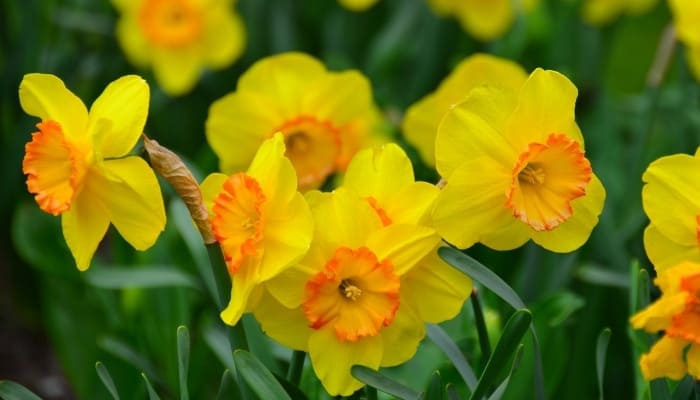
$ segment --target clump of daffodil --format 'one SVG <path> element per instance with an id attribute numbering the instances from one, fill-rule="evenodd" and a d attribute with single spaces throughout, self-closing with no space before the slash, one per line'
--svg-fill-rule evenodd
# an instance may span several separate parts
<path id="1" fill-rule="evenodd" d="M 693 155 L 677 154 L 660 158 L 649 165 L 642 178 L 645 183 L 642 192 L 643 207 L 651 222 L 644 232 L 644 244 L 647 255 L 658 271 L 675 265 L 682 261 L 690 261 L 700 263 L 700 175 L 700 149 Z"/>
<path id="2" fill-rule="evenodd" d="M 483 85 L 502 86 L 515 91 L 523 84 L 527 77 L 526 73 L 518 64 L 508 60 L 484 54 L 475 54 L 465 59 L 456 66 L 452 73 L 443 80 L 435 92 L 429 94 L 409 107 L 402 124 L 402 128 L 407 141 L 416 147 L 424 162 L 431 167 L 435 167 L 435 141 L 438 125 L 447 111 L 454 105 L 462 101 L 472 88 Z"/>
<path id="3" fill-rule="evenodd" d="M 310 250 L 298 264 L 267 283 L 266 290 L 254 312 L 264 331 L 280 343 L 309 353 L 313 369 L 330 395 L 349 395 L 364 385 L 353 377 L 350 372 L 353 364 L 376 368 L 397 365 L 412 357 L 425 334 L 424 321 L 438 322 L 457 314 L 464 299 L 456 285 L 464 281 L 450 281 L 452 275 L 442 276 L 424 267 L 422 275 L 409 278 L 419 262 L 432 253 L 440 240 L 432 228 L 424 226 L 400 223 L 386 224 L 367 199 L 342 186 L 331 193 L 309 192 L 306 196 L 314 216 L 315 230 Z"/>
<path id="4" fill-rule="evenodd" d="M 574 111 L 577 89 L 566 77 L 556 72 L 536 69 L 518 91 L 502 87 L 484 86 L 472 89 L 465 99 L 447 113 L 438 130 L 436 141 L 436 166 L 446 183 L 438 197 L 433 213 L 433 221 L 438 232 L 449 242 L 461 248 L 467 248 L 477 242 L 498 250 L 514 249 L 530 239 L 548 250 L 559 252 L 573 251 L 585 243 L 597 221 L 603 206 L 605 190 L 593 171 L 584 151 L 583 137 L 574 119 Z"/>
<path id="5" fill-rule="evenodd" d="M 221 172 L 228 173 L 243 170 L 250 161 L 261 143 L 276 132 L 283 133 L 286 149 L 286 155 L 295 167 L 300 189 L 304 190 L 318 187 L 332 174 L 344 170 L 352 157 L 358 150 L 377 141 L 377 130 L 380 120 L 378 111 L 373 102 L 369 81 L 357 71 L 330 72 L 317 60 L 303 53 L 285 53 L 260 60 L 240 77 L 236 91 L 214 102 L 210 108 L 206 124 L 206 135 L 210 145 L 219 158 Z"/>
<path id="6" fill-rule="evenodd" d="M 221 317 L 226 324 L 235 325 L 243 313 L 254 307 L 263 283 L 274 277 L 300 259 L 308 250 L 313 229 L 313 220 L 307 204 L 302 195 L 297 192 L 295 171 L 289 160 L 284 156 L 285 148 L 283 137 L 279 132 L 261 145 L 247 171 L 228 175 L 217 173 L 208 176 L 201 186 L 202 196 L 210 211 L 212 228 L 223 252 L 228 271 L 232 278 L 231 300 L 226 309 L 222 311 Z"/>
<path id="7" fill-rule="evenodd" d="M 33 133 L 31 142 L 26 144 L 22 170 L 27 176 L 27 187 L 42 210 L 53 215 L 61 215 L 63 234 L 79 270 L 87 270 L 99 243 L 104 236 L 111 222 L 124 239 L 138 250 L 145 250 L 153 244 L 165 226 L 165 213 L 159 185 L 154 173 L 142 158 L 128 155 L 140 137 L 148 114 L 149 98 L 149 87 L 143 79 L 137 76 L 125 76 L 109 84 L 88 110 L 80 99 L 67 89 L 62 81 L 51 74 L 26 74 L 20 85 L 19 94 L 21 106 L 26 113 L 40 118 L 41 122 L 37 124 L 38 132 Z"/>
<path id="8" fill-rule="evenodd" d="M 341 5 L 347 9 L 353 11 L 357 12 L 364 11 L 370 8 L 375 4 L 376 4 L 378 0 L 338 0 Z"/>
<path id="9" fill-rule="evenodd" d="M 464 30 L 479 40 L 490 41 L 500 38 L 510 29 L 519 12 L 530 12 L 538 5 L 540 0 L 491 0 L 487 1 L 481 0 L 428 0 L 428 3 L 435 13 L 443 17 L 452 16 L 458 20 Z"/>
<path id="10" fill-rule="evenodd" d="M 595 26 L 599 26 L 607 24 L 611 22 L 622 15 L 640 15 L 649 11 L 657 4 L 658 0 L 584 0 L 582 7 L 582 14 L 584 21 Z"/>
<path id="11" fill-rule="evenodd" d="M 647 354 L 642 355 L 640 362 L 641 371 L 645 379 L 650 380 L 666 377 L 676 380 L 682 379 L 688 373 L 695 379 L 700 379 L 700 263 L 683 262 L 659 271 L 655 282 L 662 292 L 661 297 L 645 309 L 630 318 L 633 327 L 653 333 L 663 331 L 663 336 L 655 343 Z"/>
<path id="12" fill-rule="evenodd" d="M 141 68 L 152 67 L 158 84 L 170 95 L 181 95 L 189 91 L 194 87 L 205 68 L 220 69 L 231 65 L 241 54 L 245 46 L 245 31 L 242 20 L 233 10 L 235 0 L 212 0 L 208 1 L 188 0 L 111 0 L 120 14 L 116 27 L 117 39 L 130 62 Z"/>
<path id="13" fill-rule="evenodd" d="M 671 10 L 673 17 L 676 34 L 680 41 L 684 43 L 686 47 L 686 56 L 691 70 L 698 81 L 700 80 L 700 3 L 694 0 L 669 0 Z"/>

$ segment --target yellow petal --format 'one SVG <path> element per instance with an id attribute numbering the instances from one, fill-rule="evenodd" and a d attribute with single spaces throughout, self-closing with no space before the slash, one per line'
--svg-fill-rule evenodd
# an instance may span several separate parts
<path id="1" fill-rule="evenodd" d="M 314 77 L 314 81 L 310 76 L 305 89 L 300 94 L 300 111 L 304 114 L 309 114 L 321 121 L 327 120 L 332 122 L 337 128 L 360 117 L 364 117 L 372 111 L 374 107 L 370 82 L 360 73 L 356 71 L 345 71 L 333 73 L 322 74 L 318 77 Z"/>
<path id="2" fill-rule="evenodd" d="M 674 26 L 678 37 L 687 44 L 693 46 L 700 45 L 700 32 L 697 28 L 697 21 L 700 20 L 700 4 L 693 0 L 669 0 L 669 5 L 673 16 Z"/>
<path id="3" fill-rule="evenodd" d="M 253 312 L 263 331 L 269 336 L 278 342 L 284 345 L 297 350 L 308 351 L 308 344 L 310 336 L 314 332 L 308 325 L 309 323 L 304 314 L 303 308 L 299 308 L 289 309 L 283 306 L 268 294 L 263 294 Z"/>
<path id="4" fill-rule="evenodd" d="M 401 292 L 402 296 L 401 305 L 395 315 L 391 324 L 380 331 L 380 335 L 384 343 L 384 350 L 381 362 L 382 367 L 394 366 L 407 361 L 415 355 L 419 344 L 425 335 L 425 324 L 411 308 L 404 305 L 403 298 L 405 297 L 402 287 Z"/>
<path id="5" fill-rule="evenodd" d="M 657 227 L 662 234 L 677 243 L 685 246 L 698 245 L 696 217 L 700 215 L 700 175 L 694 172 L 700 170 L 700 159 L 686 154 L 676 154 L 660 158 L 650 164 L 642 178 L 646 184 L 642 191 L 642 198 L 644 210 L 653 224 Z"/>
<path id="6" fill-rule="evenodd" d="M 129 61 L 136 66 L 142 68 L 148 66 L 151 62 L 151 49 L 144 35 L 137 18 L 137 13 L 123 13 L 117 22 L 115 33 L 121 47 Z"/>
<path id="7" fill-rule="evenodd" d="M 550 134 L 563 134 L 577 141 L 583 146 L 583 138 L 579 129 L 574 120 L 574 109 L 578 92 L 576 88 L 567 77 L 555 71 L 538 69 L 532 73 L 523 86 L 519 94 L 517 107 L 508 122 L 506 136 L 509 142 L 519 151 L 527 150 L 528 144 L 535 142 L 544 144 Z"/>
<path id="8" fill-rule="evenodd" d="M 120 78 L 109 84 L 91 106 L 88 125 L 88 131 L 91 136 L 100 135 L 100 140 L 97 144 L 104 158 L 121 157 L 128 153 L 134 146 L 143 132 L 144 127 L 148 113 L 150 94 L 148 85 L 141 77 L 134 75 L 129 75 Z M 103 127 L 104 121 L 109 121 L 107 132 L 99 132 Z"/>
<path id="9" fill-rule="evenodd" d="M 649 353 L 642 355 L 640 362 L 641 371 L 645 379 L 649 380 L 666 377 L 676 380 L 680 380 L 686 373 L 686 365 L 683 359 L 683 352 L 688 343 L 683 340 L 663 336 L 651 349 Z"/>
<path id="10" fill-rule="evenodd" d="M 115 159 L 104 162 L 100 175 L 95 174 L 93 179 L 85 184 L 93 186 L 96 195 L 109 212 L 110 219 L 123 238 L 137 250 L 144 250 L 152 246 L 164 228 L 166 219 L 162 196 L 157 178 L 146 162 L 138 157 L 127 157 L 120 159 Z"/>
<path id="11" fill-rule="evenodd" d="M 434 229 L 421 226 L 393 224 L 382 229 L 372 233 L 367 239 L 367 247 L 371 249 L 376 255 L 379 260 L 390 260 L 395 274 L 400 276 L 408 272 L 412 268 L 439 243 L 440 239 Z"/>
<path id="12" fill-rule="evenodd" d="M 533 241 L 550 251 L 562 253 L 574 251 L 584 244 L 588 239 L 593 229 L 598 224 L 598 218 L 602 210 L 604 204 L 606 193 L 604 188 L 597 176 L 592 175 L 584 196 L 574 199 L 571 203 L 573 213 L 571 217 L 552 230 L 546 231 L 532 231 L 532 237 Z"/>
<path id="13" fill-rule="evenodd" d="M 694 379 L 698 380 L 700 377 L 700 345 L 696 344 L 691 344 L 690 349 L 686 354 L 686 359 L 688 372 Z"/>
<path id="14" fill-rule="evenodd" d="M 209 67 L 217 69 L 229 66 L 233 61 L 241 56 L 246 42 L 246 31 L 241 17 L 236 13 L 230 11 L 231 5 L 227 2 L 219 2 L 214 5 L 211 5 L 206 8 L 206 17 L 202 47 L 205 53 L 205 62 Z"/>
<path id="15" fill-rule="evenodd" d="M 314 332 L 309 339 L 309 353 L 314 371 L 328 393 L 333 396 L 339 395 L 348 396 L 365 384 L 353 378 L 350 372 L 352 365 L 361 365 L 377 370 L 383 357 L 383 342 L 381 336 L 365 337 L 355 342 L 340 341 L 335 334 L 332 329 L 321 329 Z"/>
<path id="16" fill-rule="evenodd" d="M 206 134 L 208 142 L 220 160 L 220 170 L 227 174 L 246 170 L 264 139 L 273 134 L 275 130 L 284 120 L 282 115 L 271 100 L 255 93 L 239 90 L 216 101 L 211 105 L 206 122 Z"/>
<path id="17" fill-rule="evenodd" d="M 289 160 L 284 157 L 285 151 L 285 146 L 284 139 L 281 133 L 277 133 L 275 136 L 264 141 L 258 150 L 248 170 L 248 175 L 256 179 L 266 197 L 273 207 L 279 205 L 285 207 L 295 194 L 297 187 L 297 178 L 294 168 Z"/>
<path id="18" fill-rule="evenodd" d="M 601 0 L 585 0 L 582 9 L 582 17 L 586 23 L 596 26 L 600 26 L 609 23 L 620 15 L 623 11 L 625 2 L 621 1 Z"/>
<path id="19" fill-rule="evenodd" d="M 672 323 L 672 319 L 674 315 L 682 311 L 686 305 L 687 293 L 681 292 L 671 295 L 665 295 L 647 307 L 630 318 L 631 325 L 636 329 L 644 329 L 649 332 L 657 332 L 665 329 Z"/>
<path id="20" fill-rule="evenodd" d="M 507 189 L 510 181 L 510 171 L 489 158 L 476 158 L 463 163 L 448 179 L 446 186 L 442 189 L 436 200 L 432 215 L 434 225 L 440 235 L 450 243 L 460 248 L 467 248 L 480 241 L 481 237 L 491 231 L 499 230 L 504 226 L 511 224 L 515 218 L 505 206 Z M 508 242 L 510 249 L 520 246 L 528 239 L 519 235 Z"/>
<path id="21" fill-rule="evenodd" d="M 152 63 L 155 76 L 159 86 L 168 94 L 172 96 L 179 96 L 188 92 L 194 88 L 197 83 L 200 76 L 203 65 L 202 55 L 198 52 L 196 48 L 186 47 L 177 49 L 152 49 Z"/>
<path id="22" fill-rule="evenodd" d="M 367 10 L 375 4 L 376 4 L 377 0 L 339 0 L 340 4 L 344 7 L 352 11 L 358 12 Z"/>
<path id="23" fill-rule="evenodd" d="M 681 286 L 681 282 L 684 277 L 696 274 L 700 274 L 700 264 L 685 261 L 666 269 L 659 271 L 657 277 L 653 282 L 660 288 L 664 295 L 671 295 L 682 291 Z"/>
<path id="24" fill-rule="evenodd" d="M 383 206 L 387 214 L 391 219 L 393 223 L 400 224 L 429 224 L 430 216 L 434 204 L 440 191 L 436 186 L 423 182 L 415 182 L 397 193 L 394 197 L 388 200 Z"/>
<path id="25" fill-rule="evenodd" d="M 53 75 L 47 74 L 32 73 L 24 76 L 19 88 L 19 97 L 21 106 L 27 114 L 38 117 L 44 120 L 53 120 L 59 123 L 65 136 L 70 139 L 80 141 L 86 139 L 88 114 L 86 107 L 80 99 L 67 89 L 61 80 Z"/>
<path id="26" fill-rule="evenodd" d="M 343 185 L 355 191 L 362 197 L 372 197 L 380 204 L 384 204 L 388 200 L 394 197 L 400 190 L 414 182 L 414 174 L 412 165 L 410 160 L 403 150 L 395 144 L 391 143 L 386 145 L 365 150 L 358 152 L 348 166 L 344 179 Z"/>
<path id="27" fill-rule="evenodd" d="M 241 266 L 236 273 L 232 275 L 232 284 L 230 300 L 226 308 L 220 314 L 221 319 L 227 324 L 232 326 L 238 323 L 242 315 L 246 311 L 248 300 L 253 290 L 259 282 L 257 270 L 257 260 L 246 257 Z"/>
<path id="28" fill-rule="evenodd" d="M 79 195 L 73 202 L 69 211 L 62 213 L 62 229 L 65 240 L 76 262 L 77 268 L 82 271 L 87 270 L 98 245 L 103 238 L 109 226 L 109 215 L 108 211 L 100 200 L 101 195 L 96 187 L 86 184 Z M 85 183 L 90 181 L 89 174 Z"/>
<path id="29" fill-rule="evenodd" d="M 265 286 L 269 294 L 278 302 L 285 307 L 290 309 L 300 307 L 305 298 L 305 286 L 308 280 L 312 278 L 317 271 L 298 265 L 297 265 L 281 272 L 273 278 L 265 282 Z"/>
<path id="30" fill-rule="evenodd" d="M 688 47 L 686 51 L 686 57 L 688 61 L 691 71 L 696 80 L 700 82 L 700 42 L 692 47 Z"/>
<path id="31" fill-rule="evenodd" d="M 457 16 L 464 30 L 480 40 L 488 41 L 496 39 L 504 35 L 513 23 L 515 15 L 511 0 L 491 0 L 487 2 L 480 0 L 464 0 L 458 7 Z"/>
<path id="32" fill-rule="evenodd" d="M 202 194 L 202 199 L 209 213 L 210 217 L 214 214 L 212 209 L 214 201 L 221 192 L 224 184 L 228 178 L 227 175 L 220 173 L 213 173 L 206 177 L 200 185 L 200 190 Z"/>
<path id="33" fill-rule="evenodd" d="M 700 263 L 700 249 L 696 243 L 689 245 L 685 245 L 679 244 L 662 234 L 655 225 L 651 224 L 644 230 L 644 245 L 647 256 L 653 264 L 656 271 L 659 272 L 676 265 L 681 262 L 686 260 L 692 262 Z"/>
<path id="34" fill-rule="evenodd" d="M 410 106 L 406 112 L 402 124 L 402 130 L 406 139 L 411 145 L 415 147 L 424 162 L 431 167 L 435 167 L 435 141 L 439 124 L 451 105 L 459 101 L 463 96 L 447 105 L 442 104 L 441 98 L 435 94 L 430 94 Z"/>
<path id="35" fill-rule="evenodd" d="M 464 101 L 452 108 L 445 116 L 440 124 L 436 138 L 436 167 L 442 177 L 449 177 L 456 168 L 465 161 L 483 157 L 488 157 L 498 162 L 504 168 L 511 170 L 518 155 L 503 135 L 505 130 L 506 122 L 515 106 L 515 94 L 503 89 L 487 86 L 474 88 L 467 96 Z"/>
<path id="36" fill-rule="evenodd" d="M 412 309 L 416 311 L 421 321 L 432 323 L 439 323 L 454 318 L 460 311 L 464 303 L 471 293 L 472 289 L 472 282 L 470 278 L 460 271 L 446 263 L 437 255 L 437 251 L 432 251 L 423 258 L 412 270 L 402 277 L 401 283 L 402 305 L 407 305 Z"/>

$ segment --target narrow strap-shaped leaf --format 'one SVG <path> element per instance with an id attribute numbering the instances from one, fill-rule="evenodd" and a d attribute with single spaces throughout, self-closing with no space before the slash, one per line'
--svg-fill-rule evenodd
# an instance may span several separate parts
<path id="1" fill-rule="evenodd" d="M 477 378 L 472 368 L 459 348 L 444 330 L 440 326 L 429 324 L 427 326 L 427 335 L 447 356 L 460 374 L 462 378 L 472 392 L 477 384 Z"/>
<path id="2" fill-rule="evenodd" d="M 479 297 L 478 290 L 474 288 L 470 297 L 471 302 L 474 314 L 474 318 L 483 359 L 488 359 L 491 354 L 491 347 L 485 320 Z"/>
<path id="3" fill-rule="evenodd" d="M 500 400 L 504 394 L 508 386 L 511 377 L 517 368 L 521 360 L 524 346 L 520 344 L 517 350 L 512 364 L 511 369 L 508 375 L 498 387 L 494 391 L 488 400 Z"/>
<path id="4" fill-rule="evenodd" d="M 385 376 L 378 372 L 367 367 L 359 365 L 355 365 L 351 369 L 352 376 L 370 386 L 374 387 L 383 392 L 401 399 L 408 400 L 421 399 L 421 394 L 410 388 Z"/>
<path id="5" fill-rule="evenodd" d="M 601 332 L 598 337 L 596 347 L 596 366 L 598 385 L 599 395 L 599 399 L 602 400 L 604 399 L 603 383 L 604 379 L 605 361 L 608 346 L 611 334 L 611 330 L 608 328 L 604 328 Z"/>
<path id="6" fill-rule="evenodd" d="M 511 287 L 490 269 L 471 257 L 451 247 L 441 247 L 438 251 L 439 256 L 448 263 L 482 284 L 501 298 L 514 308 L 519 309 L 525 308 L 525 304 Z M 541 353 L 538 338 L 533 325 L 531 328 L 534 357 L 534 369 L 535 397 L 538 399 L 544 399 L 544 380 Z"/>
<path id="7" fill-rule="evenodd" d="M 476 400 L 480 400 L 486 395 L 486 391 L 495 384 L 495 380 L 511 358 L 516 352 L 525 333 L 528 329 L 532 320 L 532 316 L 528 309 L 519 309 L 507 321 L 500 338 L 480 377 L 476 387 L 469 399 Z"/>
<path id="8" fill-rule="evenodd" d="M 13 381 L 5 380 L 0 380 L 0 398 L 7 400 L 41 400 L 41 398 L 22 385 Z"/>
<path id="9" fill-rule="evenodd" d="M 281 385 L 270 371 L 252 354 L 244 350 L 236 350 L 233 355 L 234 361 L 236 365 L 238 372 L 248 384 L 253 391 L 262 399 L 272 399 L 277 400 L 292 398 L 286 393 Z"/>
<path id="10" fill-rule="evenodd" d="M 88 283 L 94 286 L 107 289 L 140 288 L 167 287 L 172 286 L 181 286 L 199 289 L 199 285 L 194 277 L 178 269 L 174 266 L 164 265 L 152 265 L 135 268 L 115 266 L 93 268 L 83 274 Z"/>
<path id="11" fill-rule="evenodd" d="M 235 389 L 236 383 L 233 374 L 230 369 L 225 369 L 222 375 L 221 381 L 217 395 L 216 400 L 223 400 L 232 398 L 237 391 Z"/>
<path id="12" fill-rule="evenodd" d="M 109 392 L 114 400 L 119 400 L 120 398 L 118 392 L 116 388 L 113 380 L 107 368 L 102 363 L 98 361 L 95 365 L 96 370 L 99 377 L 103 384 Z"/>
<path id="13" fill-rule="evenodd" d="M 453 384 L 447 384 L 445 388 L 446 395 L 448 400 L 460 400 L 460 397 L 458 392 L 456 388 Z"/>
<path id="14" fill-rule="evenodd" d="M 142 372 L 141 375 L 144 380 L 147 390 L 149 398 L 149 400 L 160 400 L 160 398 L 157 393 L 154 389 L 149 380 L 146 374 Z"/>
<path id="15" fill-rule="evenodd" d="M 425 398 L 431 400 L 444 400 L 444 395 L 443 397 L 444 391 L 442 385 L 442 381 L 441 376 L 439 371 L 434 371 L 429 382 L 427 389 L 425 393 Z"/>
<path id="16" fill-rule="evenodd" d="M 686 400 L 690 399 L 693 394 L 696 387 L 696 382 L 690 375 L 686 375 L 686 377 L 679 383 L 674 391 L 672 396 L 672 400 Z M 693 396 L 693 398 L 697 398 L 697 396 Z"/>
<path id="17" fill-rule="evenodd" d="M 232 371 L 236 371 L 236 367 L 234 361 L 230 342 L 224 330 L 216 323 L 211 323 L 203 330 L 203 337 L 205 342 L 226 368 Z"/>
<path id="18" fill-rule="evenodd" d="M 666 379 L 660 378 L 661 379 L 656 379 L 649 382 L 650 386 L 651 400 L 671 400 L 671 394 L 667 384 Z"/>
<path id="19" fill-rule="evenodd" d="M 98 340 L 98 346 L 104 350 L 129 363 L 149 376 L 156 382 L 162 382 L 162 378 L 157 373 L 155 368 L 151 362 L 141 354 L 140 354 L 124 342 L 114 337 L 108 336 Z"/>
<path id="20" fill-rule="evenodd" d="M 177 344 L 178 366 L 180 397 L 181 400 L 189 400 L 188 381 L 188 373 L 190 350 L 190 338 L 188 329 L 184 326 L 179 326 L 177 330 Z"/>

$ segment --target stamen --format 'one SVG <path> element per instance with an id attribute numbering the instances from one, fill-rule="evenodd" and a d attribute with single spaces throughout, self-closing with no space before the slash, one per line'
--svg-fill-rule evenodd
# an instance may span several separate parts
<path id="1" fill-rule="evenodd" d="M 544 169 L 539 166 L 531 163 L 526 165 L 524 169 L 518 174 L 519 183 L 540 184 L 544 183 L 545 178 L 545 174 Z"/>
<path id="2" fill-rule="evenodd" d="M 339 286 L 339 290 L 344 297 L 350 300 L 355 301 L 361 296 L 362 290 L 356 286 L 352 284 L 350 280 L 345 279 L 341 281 Z"/>

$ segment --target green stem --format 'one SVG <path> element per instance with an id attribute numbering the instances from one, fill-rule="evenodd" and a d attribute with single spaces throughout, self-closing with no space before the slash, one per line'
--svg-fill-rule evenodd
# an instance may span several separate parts
<path id="1" fill-rule="evenodd" d="M 491 347 L 483 312 L 478 295 L 478 290 L 474 288 L 471 295 L 471 302 L 473 309 L 478 336 L 483 360 L 488 360 L 491 355 Z"/>
<path id="2" fill-rule="evenodd" d="M 370 386 L 366 386 L 366 390 L 367 400 L 376 400 L 378 399 L 377 390 L 376 388 Z"/>
<path id="3" fill-rule="evenodd" d="M 295 350 L 293 352 L 289 367 L 287 374 L 287 379 L 293 386 L 298 386 L 300 381 L 306 356 L 306 353 L 303 351 Z"/>
<path id="4" fill-rule="evenodd" d="M 215 298 L 217 307 L 221 310 L 226 303 L 227 299 L 226 293 L 230 292 L 231 282 L 223 256 L 221 249 L 218 243 L 212 243 L 206 245 L 207 250 L 216 283 L 216 294 Z"/>

